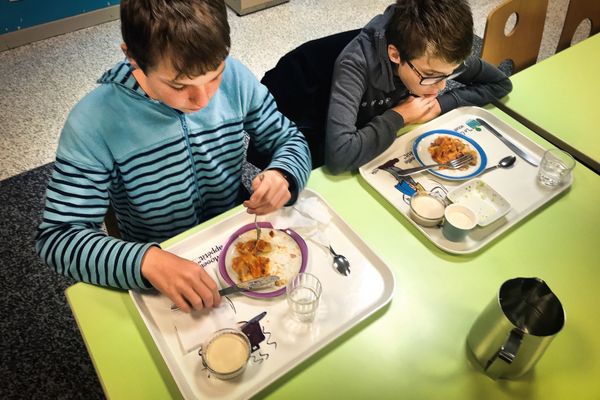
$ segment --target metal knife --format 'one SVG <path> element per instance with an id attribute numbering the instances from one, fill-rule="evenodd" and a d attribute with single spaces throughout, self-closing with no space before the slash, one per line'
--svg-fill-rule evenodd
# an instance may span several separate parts
<path id="1" fill-rule="evenodd" d="M 239 283 L 239 284 L 224 288 L 219 290 L 219 294 L 222 296 L 229 295 L 237 292 L 249 290 L 250 291 L 266 288 L 273 285 L 277 281 L 279 280 L 279 277 L 275 275 L 271 275 L 269 276 L 263 277 L 248 281 Z M 177 311 L 180 309 L 173 303 L 170 308 L 172 312 L 173 311 Z"/>
<path id="2" fill-rule="evenodd" d="M 484 120 L 480 118 L 475 118 L 479 123 L 487 129 L 499 139 L 510 149 L 517 155 L 528 163 L 533 166 L 538 167 L 539 163 L 532 155 L 521 148 L 503 136 L 494 128 L 488 123 Z"/>
<path id="3" fill-rule="evenodd" d="M 271 275 L 269 276 L 263 277 L 248 281 L 244 282 L 225 288 L 219 290 L 219 294 L 222 296 L 229 295 L 241 291 L 246 291 L 244 290 L 252 291 L 265 288 L 273 285 L 277 281 L 279 280 L 279 277 L 275 275 Z"/>

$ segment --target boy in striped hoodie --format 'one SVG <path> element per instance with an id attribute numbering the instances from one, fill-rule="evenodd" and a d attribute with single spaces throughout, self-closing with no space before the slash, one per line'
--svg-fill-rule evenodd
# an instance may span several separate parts
<path id="1" fill-rule="evenodd" d="M 60 136 L 54 171 L 47 190 L 44 214 L 36 239 L 36 250 L 44 262 L 66 276 L 93 284 L 125 289 L 154 287 L 167 296 L 183 311 L 218 305 L 220 301 L 216 284 L 198 264 L 160 249 L 159 243 L 239 204 L 245 192 L 241 183 L 242 166 L 245 158 L 244 131 L 255 145 L 273 157 L 271 163 L 252 183 L 253 194 L 243 203 L 251 214 L 267 214 L 293 202 L 306 183 L 311 167 L 307 143 L 293 124 L 279 113 L 272 97 L 247 68 L 229 56 L 230 32 L 223 0 L 121 0 L 122 47 L 127 59 L 105 73 L 99 80 L 100 85 L 81 100 L 70 113 Z M 114 208 L 122 238 L 107 237 L 100 229 L 109 205 Z"/>

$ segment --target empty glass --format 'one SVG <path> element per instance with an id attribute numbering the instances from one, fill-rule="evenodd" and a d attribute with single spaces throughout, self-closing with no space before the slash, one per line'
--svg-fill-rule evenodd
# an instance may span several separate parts
<path id="1" fill-rule="evenodd" d="M 302 322 L 310 322 L 314 320 L 322 291 L 321 283 L 317 277 L 309 273 L 300 273 L 290 281 L 287 286 L 287 299 L 290 309 L 291 315 L 296 319 Z"/>
<path id="2" fill-rule="evenodd" d="M 538 180 L 542 185 L 550 187 L 557 186 L 568 180 L 571 171 L 575 166 L 575 159 L 568 153 L 559 149 L 550 149 L 545 152 L 540 164 L 538 175 Z"/>

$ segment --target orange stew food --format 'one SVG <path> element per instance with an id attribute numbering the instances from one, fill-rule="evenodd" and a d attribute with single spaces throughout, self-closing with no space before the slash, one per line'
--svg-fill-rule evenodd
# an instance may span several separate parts
<path id="1" fill-rule="evenodd" d="M 460 139 L 449 136 L 439 136 L 429 146 L 428 150 L 433 160 L 438 163 L 446 163 L 467 154 L 471 154 L 473 158 L 469 165 L 462 167 L 459 169 L 466 169 L 470 165 L 472 166 L 476 165 L 477 161 L 478 153 L 467 144 Z"/>
<path id="2" fill-rule="evenodd" d="M 244 242 L 238 242 L 235 246 L 239 254 L 239 256 L 233 258 L 232 268 L 237 274 L 239 278 L 242 282 L 270 275 L 270 262 L 269 258 L 264 256 L 272 251 L 272 247 L 270 243 L 263 240 L 259 239 L 255 249 L 256 240 L 251 240 Z"/>

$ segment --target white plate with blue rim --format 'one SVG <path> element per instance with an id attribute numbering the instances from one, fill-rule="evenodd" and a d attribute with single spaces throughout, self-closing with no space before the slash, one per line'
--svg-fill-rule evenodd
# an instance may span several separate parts
<path id="1" fill-rule="evenodd" d="M 413 153 L 417 162 L 423 165 L 427 165 L 436 164 L 436 161 L 433 160 L 429 151 L 431 145 L 439 136 L 451 136 L 457 138 L 467 146 L 476 151 L 478 156 L 475 165 L 470 165 L 466 168 L 460 169 L 447 169 L 433 168 L 427 171 L 432 174 L 441 178 L 451 180 L 466 180 L 478 176 L 485 168 L 487 164 L 487 158 L 486 154 L 479 144 L 472 139 L 455 131 L 442 129 L 428 131 L 417 137 L 413 143 Z"/>

